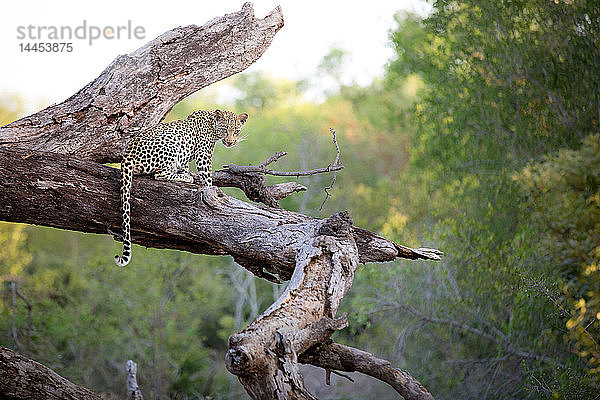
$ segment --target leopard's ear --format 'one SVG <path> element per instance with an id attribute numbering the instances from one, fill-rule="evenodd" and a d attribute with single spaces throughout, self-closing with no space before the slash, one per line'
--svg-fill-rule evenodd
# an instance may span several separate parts
<path id="1" fill-rule="evenodd" d="M 223 111 L 218 109 L 217 108 L 214 112 L 214 113 L 217 118 L 217 119 L 221 119 L 221 120 L 225 118 Z"/>
<path id="2" fill-rule="evenodd" d="M 247 121 L 248 117 L 248 114 L 246 113 L 241 113 L 243 114 L 239 114 L 238 119 L 239 120 L 241 124 L 243 124 Z"/>

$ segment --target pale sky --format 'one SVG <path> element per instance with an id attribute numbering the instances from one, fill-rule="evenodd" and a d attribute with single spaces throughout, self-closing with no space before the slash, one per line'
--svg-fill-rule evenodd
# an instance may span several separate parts
<path id="1" fill-rule="evenodd" d="M 132 52 L 157 36 L 175 27 L 193 24 L 201 25 L 215 17 L 241 9 L 243 1 L 226 0 L 206 1 L 105 0 L 97 1 L 65 0 L 20 2 L 12 0 L 2 0 L 0 31 L 0 52 L 3 60 L 0 64 L 0 95 L 19 93 L 26 101 L 27 111 L 32 112 L 42 106 L 62 101 L 92 80 L 118 55 Z M 347 83 L 353 81 L 366 86 L 375 76 L 381 76 L 385 64 L 393 54 L 388 42 L 388 31 L 394 26 L 393 14 L 400 9 L 426 15 L 432 6 L 420 0 L 322 1 L 310 0 L 257 0 L 253 2 L 256 17 L 262 17 L 279 4 L 282 8 L 285 25 L 277 34 L 270 47 L 260 59 L 246 71 L 265 71 L 274 76 L 297 80 L 313 77 L 320 60 L 334 46 L 346 50 L 349 54 L 344 70 L 343 81 Z M 20 44 L 32 43 L 37 40 L 18 39 L 18 26 L 70 26 L 73 30 L 85 21 L 88 27 L 125 26 L 130 20 L 133 27 L 142 26 L 145 32 L 145 39 L 98 39 L 90 46 L 86 40 L 72 39 L 72 53 L 53 53 L 21 52 Z"/>

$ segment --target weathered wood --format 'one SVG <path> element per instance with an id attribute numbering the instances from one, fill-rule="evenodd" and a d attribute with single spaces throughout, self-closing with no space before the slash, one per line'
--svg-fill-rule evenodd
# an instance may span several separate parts
<path id="1" fill-rule="evenodd" d="M 406 371 L 395 368 L 388 361 L 378 358 L 367 352 L 357 349 L 328 341 L 324 341 L 308 350 L 299 357 L 299 362 L 316 366 L 329 370 L 334 370 L 348 372 L 359 372 L 373 377 L 387 383 L 392 387 L 407 400 L 433 400 L 434 398 L 430 392 Z"/>
<path id="2" fill-rule="evenodd" d="M 315 399 L 305 388 L 298 366 L 299 361 L 322 367 L 328 370 L 359 371 L 388 383 L 407 400 L 433 400 L 433 396 L 415 379 L 408 372 L 392 368 L 389 362 L 379 359 L 364 351 L 332 343 L 329 339 L 333 332 L 347 326 L 347 316 L 335 319 L 338 308 L 344 296 L 351 287 L 358 262 L 358 252 L 350 219 L 347 213 L 339 213 L 321 223 L 311 236 L 307 236 L 297 253 L 295 271 L 286 290 L 277 301 L 245 329 L 229 337 L 229 348 L 226 358 L 226 365 L 229 371 L 236 375 L 253 399 L 263 400 L 278 399 Z"/>
<path id="3" fill-rule="evenodd" d="M 290 279 L 295 266 L 295 254 L 307 236 L 312 235 L 321 220 L 285 210 L 270 208 L 241 201 L 225 195 L 215 187 L 205 188 L 192 184 L 156 181 L 150 178 L 135 177 L 132 189 L 132 242 L 151 247 L 176 249 L 205 254 L 230 254 L 241 264 L 257 275 L 271 278 L 263 272 L 279 275 L 281 279 Z M 0 147 L 0 220 L 49 226 L 85 232 L 106 234 L 109 230 L 119 233 L 121 221 L 119 187 L 120 171 L 114 168 L 54 153 Z M 412 258 L 439 259 L 439 255 L 429 250 L 405 248 L 366 230 L 354 227 L 354 235 L 359 251 L 360 263 L 392 261 L 397 257 Z"/>
<path id="4" fill-rule="evenodd" d="M 283 17 L 279 6 L 262 19 L 255 19 L 251 3 L 245 3 L 240 11 L 216 18 L 199 27 L 194 25 L 176 28 L 163 34 L 132 53 L 118 57 L 94 80 L 64 102 L 50 106 L 37 113 L 14 122 L 0 129 L 0 146 L 19 146 L 71 155 L 103 163 L 120 161 L 127 140 L 136 130 L 149 128 L 158 124 L 176 103 L 200 89 L 243 70 L 256 61 L 270 45 L 274 36 L 283 25 Z"/>
<path id="5" fill-rule="evenodd" d="M 226 367 L 237 376 L 253 399 L 315 399 L 305 388 L 298 366 L 297 358 L 299 353 L 322 340 L 323 325 L 331 320 L 331 334 L 337 328 L 345 326 L 345 322 L 335 327 L 334 318 L 342 298 L 350 287 L 358 264 L 358 251 L 354 240 L 351 221 L 347 213 L 341 213 L 319 223 L 311 235 L 307 235 L 298 249 L 294 273 L 285 291 L 277 301 L 245 329 L 229 338 L 229 350 L 226 356 Z"/>
<path id="6" fill-rule="evenodd" d="M 241 189 L 249 199 L 256 202 L 260 202 L 268 206 L 276 208 L 280 207 L 277 201 L 293 193 L 307 190 L 306 187 L 295 182 L 288 182 L 267 186 L 265 182 L 265 176 L 259 173 L 246 173 L 236 174 L 223 170 L 218 170 L 213 173 L 213 185 L 223 187 L 235 187 Z"/>
<path id="7" fill-rule="evenodd" d="M 45 366 L 35 361 L 28 359 L 8 348 L 0 346 L 0 398 L 14 400 L 30 400 L 34 399 L 57 400 L 71 399 L 84 400 L 101 400 L 101 397 L 88 389 L 78 386 L 72 383 Z"/>

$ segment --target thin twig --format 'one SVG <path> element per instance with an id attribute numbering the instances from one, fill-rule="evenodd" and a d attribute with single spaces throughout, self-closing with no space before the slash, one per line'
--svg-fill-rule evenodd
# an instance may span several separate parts
<path id="1" fill-rule="evenodd" d="M 336 137 L 336 133 L 334 129 L 330 127 L 330 131 L 333 136 L 333 142 L 336 148 L 336 157 L 334 163 L 330 164 L 328 168 L 333 168 L 339 165 L 340 151 Z M 331 190 L 336 181 L 337 170 L 333 170 L 334 174 L 330 185 L 324 188 L 326 195 L 320 207 L 320 212 L 323 208 L 325 203 L 331 195 L 329 190 Z"/>
<path id="2" fill-rule="evenodd" d="M 340 152 L 333 129 L 330 129 L 334 137 L 334 143 L 336 146 L 337 152 L 335 162 L 324 168 L 320 168 L 304 171 L 277 171 L 265 168 L 268 165 L 287 155 L 287 152 L 283 151 L 276 153 L 261 163 L 257 166 L 250 165 L 242 166 L 234 164 L 224 165 L 225 170 L 233 174 L 255 173 L 259 173 L 277 176 L 307 176 L 322 173 L 334 172 L 334 183 L 335 181 L 335 172 L 344 168 L 344 166 L 339 163 Z"/>
<path id="3" fill-rule="evenodd" d="M 263 168 L 272 163 L 275 162 L 282 157 L 287 155 L 287 152 L 283 151 L 276 153 L 260 164 L 259 163 L 259 167 L 263 167 Z"/>
<path id="4" fill-rule="evenodd" d="M 11 307 L 11 331 L 15 344 L 18 349 L 22 351 L 22 347 L 17 337 L 16 318 L 16 281 L 10 281 L 11 295 L 12 293 L 11 300 L 12 298 Z"/>
<path id="5" fill-rule="evenodd" d="M 354 379 L 347 375 L 335 370 L 328 370 L 329 372 L 345 378 L 354 383 Z"/>
<path id="6" fill-rule="evenodd" d="M 306 176 L 329 172 L 336 171 L 343 169 L 344 167 L 343 165 L 335 166 L 331 166 L 324 168 L 319 168 L 311 170 L 305 171 L 277 171 L 269 169 L 259 166 L 241 166 L 234 164 L 230 164 L 224 167 L 230 172 L 235 174 L 250 173 L 259 173 L 271 175 L 276 176 Z"/>

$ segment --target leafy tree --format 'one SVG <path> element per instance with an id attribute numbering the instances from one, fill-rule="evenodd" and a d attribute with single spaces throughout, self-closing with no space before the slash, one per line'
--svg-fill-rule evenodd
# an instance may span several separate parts
<path id="1" fill-rule="evenodd" d="M 372 276 L 352 305 L 363 310 L 362 323 L 367 326 L 382 325 L 396 339 L 389 348 L 414 371 L 421 367 L 423 382 L 442 398 L 535 398 L 544 397 L 581 398 L 597 391 L 597 384 L 587 379 L 586 367 L 572 354 L 573 347 L 560 336 L 568 320 L 574 335 L 583 309 L 585 323 L 591 322 L 595 308 L 574 295 L 576 312 L 565 319 L 557 305 L 569 298 L 554 290 L 565 280 L 557 261 L 539 239 L 548 230 L 534 218 L 535 202 L 513 178 L 529 163 L 540 160 L 562 148 L 579 149 L 582 138 L 598 130 L 598 51 L 600 17 L 595 2 L 547 2 L 534 0 L 518 2 L 436 1 L 433 14 L 423 21 L 413 15 L 398 15 L 398 27 L 391 35 L 398 56 L 389 65 L 382 90 L 401 95 L 400 85 L 416 75 L 424 84 L 414 110 L 416 130 L 408 130 L 410 163 L 404 173 L 393 180 L 397 187 L 410 187 L 410 194 L 400 195 L 396 207 L 400 215 L 387 214 L 386 228 L 395 221 L 399 238 L 428 231 L 433 243 L 449 253 L 441 266 L 398 265 L 398 270 L 367 269 Z M 394 96 L 387 94 L 391 107 L 382 107 L 381 121 L 390 121 L 388 126 L 406 126 L 406 115 L 393 110 Z M 544 219 L 554 226 L 559 221 L 568 222 L 555 209 L 544 210 Z M 579 351 L 592 358 L 591 348 L 577 336 Z M 583 212 L 577 202 L 564 205 L 566 211 Z M 431 208 L 437 210 L 435 219 L 426 215 Z M 397 111 L 406 103 L 398 101 Z"/>
<path id="2" fill-rule="evenodd" d="M 590 135 L 584 140 L 580 150 L 562 150 L 551 156 L 541 163 L 530 165 L 515 177 L 528 190 L 530 198 L 528 205 L 534 216 L 534 220 L 543 234 L 542 245 L 551 256 L 560 278 L 561 296 L 556 296 L 557 306 L 561 311 L 574 351 L 588 362 L 590 374 L 597 380 L 600 374 L 600 277 L 598 273 L 600 258 L 600 135 Z"/>

